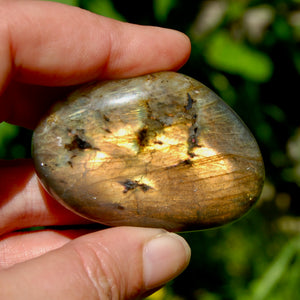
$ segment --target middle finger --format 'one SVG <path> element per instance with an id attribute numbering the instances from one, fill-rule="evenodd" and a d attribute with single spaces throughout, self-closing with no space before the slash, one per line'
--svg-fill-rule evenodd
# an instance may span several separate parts
<path id="1" fill-rule="evenodd" d="M 68 224 L 87 224 L 91 222 L 73 213 L 62 206 L 42 188 L 35 173 L 32 160 L 0 161 L 0 221 L 0 235 L 13 231 L 26 228 L 37 226 L 70 225 Z"/>

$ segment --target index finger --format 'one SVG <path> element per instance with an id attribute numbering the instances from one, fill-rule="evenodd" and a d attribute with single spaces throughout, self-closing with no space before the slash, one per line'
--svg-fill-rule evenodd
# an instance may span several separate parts
<path id="1" fill-rule="evenodd" d="M 99 16 L 78 8 L 52 2 L 32 1 L 9 1 L 0 3 L 0 106 L 0 120 L 7 120 L 16 124 L 24 110 L 19 111 L 17 107 L 22 99 L 27 101 L 26 107 L 30 107 L 32 103 L 39 105 L 35 101 L 44 90 L 30 98 L 33 88 L 20 95 L 14 88 L 14 81 L 33 85 L 52 86 L 65 86 L 78 84 L 98 78 L 107 79 L 133 76 L 156 71 L 177 69 L 185 63 L 190 53 L 190 43 L 186 36 L 176 31 L 153 27 L 135 25 L 121 22 Z M 26 120 L 31 120 L 33 115 L 26 109 Z M 29 127 L 24 120 L 23 125 Z M 38 100 L 43 103 L 43 97 Z M 35 115 L 39 110 L 35 109 Z"/>

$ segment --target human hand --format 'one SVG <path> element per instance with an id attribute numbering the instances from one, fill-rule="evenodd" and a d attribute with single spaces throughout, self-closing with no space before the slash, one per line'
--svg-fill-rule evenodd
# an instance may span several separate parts
<path id="1" fill-rule="evenodd" d="M 0 161 L 0 299 L 132 299 L 146 294 L 158 288 L 177 275 L 187 266 L 190 255 L 189 247 L 181 237 L 158 229 L 152 229 L 128 227 L 118 227 L 97 231 L 75 228 L 67 230 L 50 229 L 37 231 L 16 231 L 34 226 L 56 226 L 89 223 L 63 208 L 42 189 L 35 174 L 31 160 Z M 164 70 L 176 70 L 188 59 L 191 44 L 183 34 L 169 30 L 128 24 L 101 17 L 80 9 L 51 2 L 28 1 L 0 1 L 0 121 L 5 121 L 33 129 L 41 116 L 49 107 L 54 100 L 62 97 L 72 86 L 96 79 L 108 79 L 126 77 Z"/>

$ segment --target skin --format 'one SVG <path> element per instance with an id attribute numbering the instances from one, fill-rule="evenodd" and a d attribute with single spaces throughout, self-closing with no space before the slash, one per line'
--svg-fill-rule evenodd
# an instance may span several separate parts
<path id="1" fill-rule="evenodd" d="M 75 224 L 85 224 L 89 222 L 64 209 L 44 191 L 38 182 L 31 160 L 0 161 L 0 299 L 134 299 L 150 293 L 160 287 L 183 271 L 189 262 L 190 250 L 185 241 L 177 235 L 158 229 L 119 227 L 101 230 L 83 229 Z M 134 25 L 105 18 L 80 9 L 52 2 L 34 1 L 0 0 L 0 120 L 33 129 L 42 115 L 54 101 L 61 98 L 74 86 L 96 79 L 108 79 L 135 76 L 161 70 L 177 70 L 186 62 L 190 53 L 190 42 L 186 36 L 176 31 L 159 28 Z M 34 232 L 16 231 L 33 226 L 53 226 L 48 229 Z M 53 229 L 54 226 L 69 225 L 68 229 Z"/>

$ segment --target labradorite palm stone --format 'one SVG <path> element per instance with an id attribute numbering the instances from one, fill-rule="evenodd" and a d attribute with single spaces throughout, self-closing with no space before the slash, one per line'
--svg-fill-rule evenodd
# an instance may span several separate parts
<path id="1" fill-rule="evenodd" d="M 239 117 L 215 94 L 201 83 L 187 76 L 173 72 L 161 72 L 134 78 L 92 83 L 80 88 L 74 92 L 64 101 L 55 105 L 35 130 L 33 138 L 33 156 L 37 173 L 43 185 L 50 194 L 66 207 L 86 218 L 111 226 L 129 225 L 151 227 L 162 227 L 172 231 L 196 230 L 219 226 L 237 219 L 245 214 L 253 205 L 260 195 L 264 178 L 264 168 L 262 158 L 256 141 Z"/>

